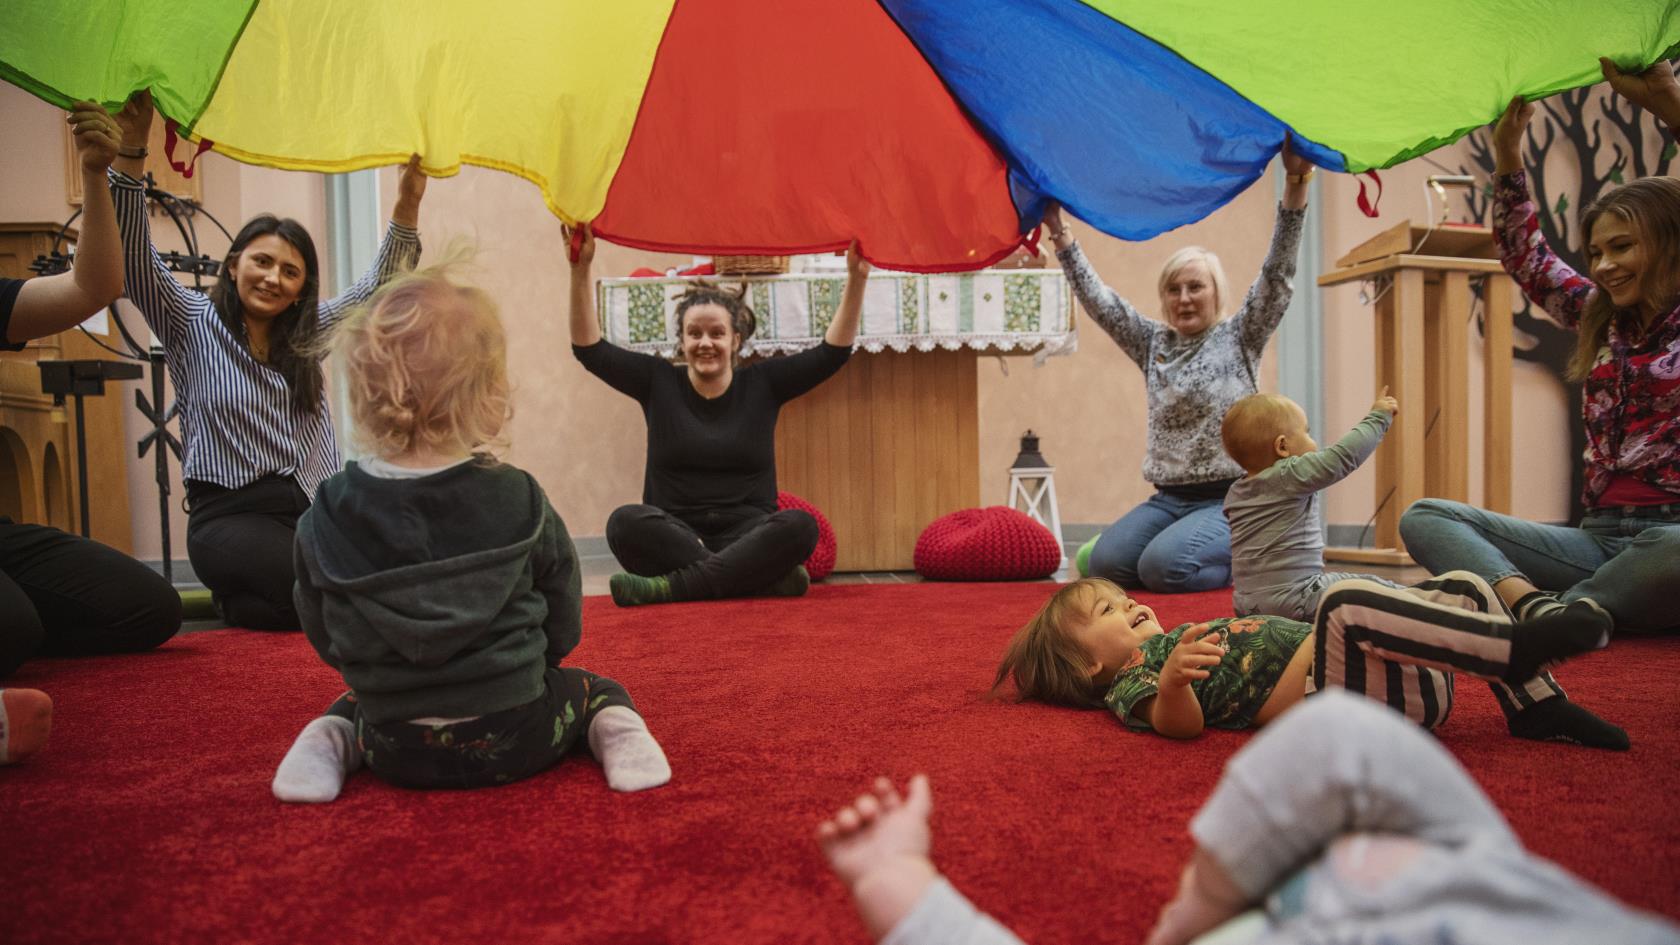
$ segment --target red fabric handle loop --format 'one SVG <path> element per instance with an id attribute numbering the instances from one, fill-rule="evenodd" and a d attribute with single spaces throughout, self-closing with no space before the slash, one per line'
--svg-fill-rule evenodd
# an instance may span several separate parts
<path id="1" fill-rule="evenodd" d="M 1039 226 L 1035 226 L 1032 231 L 1023 238 L 1021 243 L 1030 253 L 1035 258 L 1041 257 L 1040 244 L 1043 231 L 1043 227 L 1041 223 Z"/>
<path id="2" fill-rule="evenodd" d="M 197 159 L 212 147 L 213 143 L 209 138 L 200 138 L 192 155 L 184 162 L 177 160 L 175 156 L 176 145 L 180 139 L 177 121 L 166 118 L 165 155 L 171 167 L 184 178 L 190 179 L 193 175 Z"/>
<path id="3" fill-rule="evenodd" d="M 1357 198 L 1357 204 L 1360 210 L 1368 217 L 1374 218 L 1379 215 L 1378 206 L 1382 192 L 1382 181 L 1376 170 L 1370 170 L 1363 173 L 1360 177 L 1370 177 L 1375 183 L 1375 197 L 1368 197 L 1364 180 L 1359 180 L 1359 192 Z"/>

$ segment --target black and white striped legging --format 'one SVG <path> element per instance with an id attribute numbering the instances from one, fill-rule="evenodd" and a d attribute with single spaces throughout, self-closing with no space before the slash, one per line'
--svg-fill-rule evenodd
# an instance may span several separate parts
<path id="1" fill-rule="evenodd" d="M 1452 709 L 1453 673 L 1466 673 L 1489 681 L 1507 716 L 1546 698 L 1566 695 L 1549 673 L 1544 671 L 1520 686 L 1510 686 L 1498 679 L 1509 665 L 1513 618 L 1489 585 L 1481 577 L 1466 571 L 1450 571 L 1409 588 L 1397 588 L 1367 579 L 1348 579 L 1333 584 L 1322 594 L 1315 621 L 1315 655 L 1308 693 L 1334 687 L 1361 693 L 1390 706 L 1427 729 L 1443 723 Z"/>

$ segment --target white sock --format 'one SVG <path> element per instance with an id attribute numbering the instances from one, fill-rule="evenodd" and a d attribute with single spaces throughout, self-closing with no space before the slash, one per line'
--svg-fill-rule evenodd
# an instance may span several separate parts
<path id="1" fill-rule="evenodd" d="M 300 733 L 279 765 L 272 783 L 273 794 L 281 801 L 301 803 L 327 803 L 336 799 L 347 776 L 361 765 L 361 756 L 355 744 L 354 725 L 350 720 L 336 716 L 324 716 L 312 720 Z"/>
<path id="2" fill-rule="evenodd" d="M 598 712 L 592 720 L 587 735 L 591 751 L 603 768 L 607 782 L 612 789 L 623 792 L 632 792 L 653 788 L 667 783 L 671 777 L 671 770 L 662 749 L 652 736 L 641 716 L 626 706 L 610 706 Z"/>

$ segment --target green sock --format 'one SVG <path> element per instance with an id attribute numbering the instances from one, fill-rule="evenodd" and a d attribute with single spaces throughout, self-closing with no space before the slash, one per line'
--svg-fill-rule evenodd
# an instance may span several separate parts
<path id="1" fill-rule="evenodd" d="M 761 590 L 759 596 L 770 596 L 793 597 L 803 596 L 808 590 L 810 582 L 807 570 L 802 565 L 796 567 L 781 578 Z"/>
<path id="2" fill-rule="evenodd" d="M 1090 577 L 1089 562 L 1092 551 L 1101 535 L 1093 537 L 1078 549 L 1075 556 L 1075 563 L 1076 571 L 1079 577 Z"/>
<path id="3" fill-rule="evenodd" d="M 620 571 L 609 578 L 609 589 L 614 602 L 622 607 L 671 602 L 674 598 L 668 577 L 645 577 Z"/>

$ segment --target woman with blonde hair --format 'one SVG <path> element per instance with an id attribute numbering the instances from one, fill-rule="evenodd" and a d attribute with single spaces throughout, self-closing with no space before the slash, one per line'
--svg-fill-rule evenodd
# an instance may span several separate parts
<path id="1" fill-rule="evenodd" d="M 1590 274 L 1577 273 L 1553 253 L 1540 231 L 1521 160 L 1521 142 L 1534 106 L 1517 99 L 1511 102 L 1493 133 L 1496 172 L 1492 223 L 1504 266 L 1532 302 L 1562 326 L 1577 331 L 1577 346 L 1569 367 L 1570 378 L 1583 384 L 1582 412 L 1587 436 L 1584 515 L 1577 527 L 1530 522 L 1446 500 L 1421 499 L 1406 510 L 1399 524 L 1409 552 L 1433 572 L 1460 569 L 1479 574 L 1519 616 L 1543 613 L 1582 599 L 1607 611 L 1618 629 L 1655 632 L 1680 625 L 1672 604 L 1673 589 L 1680 580 L 1680 179 L 1649 177 L 1613 189 L 1586 208 L 1581 220 Z M 1619 94 L 1654 113 L 1672 131 L 1680 128 L 1680 84 L 1669 65 L 1661 62 L 1640 73 L 1623 73 L 1609 60 L 1600 60 L 1606 78 Z"/>
<path id="2" fill-rule="evenodd" d="M 1063 222 L 1059 207 L 1049 208 L 1044 220 L 1071 286 L 1088 314 L 1144 372 L 1148 401 L 1148 438 L 1142 471 L 1157 493 L 1116 521 L 1079 555 L 1082 573 L 1111 580 L 1122 586 L 1162 592 L 1198 591 L 1227 586 L 1231 577 L 1230 534 L 1221 509 L 1226 490 L 1244 472 L 1223 450 L 1220 431 L 1223 415 L 1233 403 L 1257 391 L 1256 377 L 1261 354 L 1290 302 L 1312 165 L 1292 152 L 1286 141 L 1281 155 L 1288 178 L 1270 248 L 1256 280 L 1234 315 L 1226 316 L 1231 300 L 1218 256 L 1200 247 L 1186 247 L 1170 256 L 1158 279 L 1163 321 L 1148 318 L 1102 282 Z"/>

